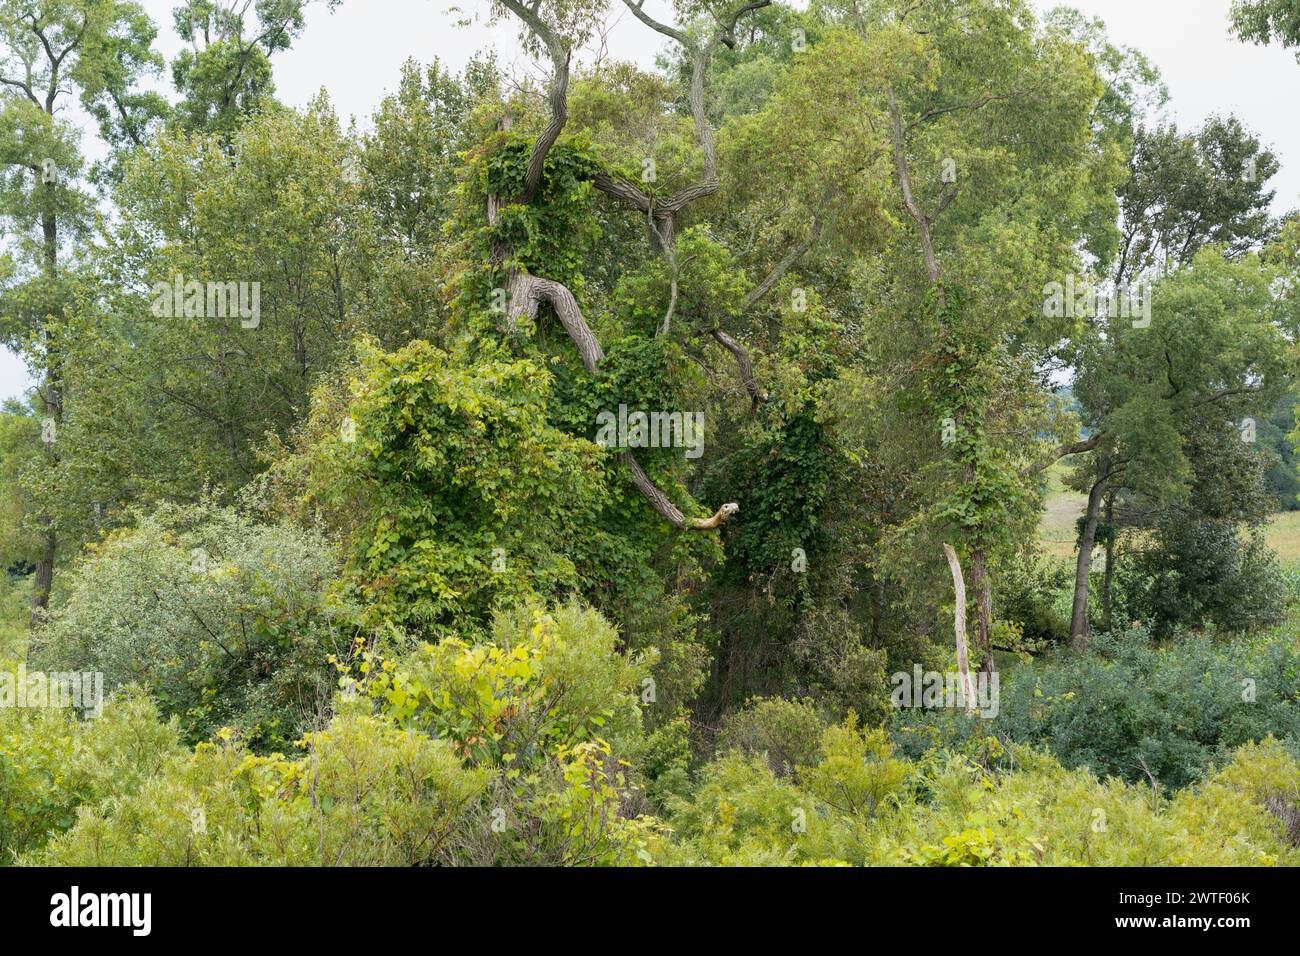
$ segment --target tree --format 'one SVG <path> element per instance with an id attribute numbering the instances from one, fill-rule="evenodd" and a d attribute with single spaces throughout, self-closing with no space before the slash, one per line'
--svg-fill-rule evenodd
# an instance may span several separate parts
<path id="1" fill-rule="evenodd" d="M 43 370 L 36 405 L 51 424 L 44 428 L 50 470 L 60 461 L 57 432 L 63 422 L 65 405 L 65 329 L 69 284 L 61 253 L 86 225 L 91 201 L 75 184 L 83 165 L 73 129 L 56 115 L 62 99 L 75 91 L 84 106 L 99 119 L 109 143 L 143 127 L 156 104 L 153 98 L 136 92 L 136 83 L 159 64 L 149 48 L 155 32 L 138 4 L 119 0 L 10 0 L 0 5 L 0 82 L 6 87 L 0 105 L 5 138 L 6 179 L 0 194 L 0 214 L 20 237 L 19 267 L 3 294 L 6 338 Z M 51 515 L 41 517 L 43 541 L 36 565 L 33 607 L 38 614 L 48 606 L 60 533 Z"/>
<path id="2" fill-rule="evenodd" d="M 188 0 L 172 12 L 176 33 L 190 44 L 172 62 L 172 80 L 183 99 L 175 106 L 175 123 L 182 129 L 230 135 L 250 115 L 275 102 L 270 57 L 289 48 L 305 27 L 305 9 L 312 0 Z M 334 9 L 341 0 L 323 0 L 327 8 Z"/>
<path id="3" fill-rule="evenodd" d="M 1181 133 L 1170 124 L 1151 120 L 1168 98 L 1157 74 L 1140 54 L 1111 45 L 1099 23 L 1087 24 L 1059 13 L 1057 20 L 1084 43 L 1098 64 L 1106 88 L 1098 115 L 1099 137 L 1125 151 L 1129 173 L 1116 187 L 1118 245 L 1097 256 L 1078 285 L 1096 290 L 1103 304 L 1127 302 L 1140 306 L 1153 281 L 1191 262 L 1199 250 L 1218 244 L 1227 256 L 1240 257 L 1268 242 L 1278 227 L 1267 210 L 1274 194 L 1266 185 L 1278 169 L 1277 159 L 1234 117 L 1213 117 L 1192 134 Z M 1116 534 L 1103 514 L 1114 514 L 1121 488 L 1112 481 L 1113 458 L 1108 457 L 1105 433 L 1095 407 L 1085 412 L 1084 433 L 1063 434 L 1061 443 L 1026 471 L 1033 475 L 1063 457 L 1080 455 L 1073 485 L 1089 497 L 1081 527 L 1071 631 L 1076 645 L 1086 642 L 1092 554 L 1100 528 L 1107 564 L 1102 606 L 1108 611 L 1114 570 Z M 1089 363 L 1107 362 L 1106 350 L 1119 347 L 1120 337 L 1082 326 L 1061 354 L 1063 365 L 1086 377 Z M 1116 325 L 1115 316 L 1097 316 L 1105 324 Z"/>
<path id="4" fill-rule="evenodd" d="M 1005 558 L 1031 517 L 1033 488 L 1021 480 L 1021 469 L 1036 450 L 1034 434 L 1053 425 L 1040 371 L 1067 327 L 1043 313 L 1027 276 L 1049 279 L 1075 267 L 1079 247 L 1101 254 L 1112 230 L 1094 214 L 1118 172 L 1116 146 L 1094 129 L 1103 88 L 1079 43 L 1059 28 L 1037 35 L 1021 26 L 1032 14 L 1022 6 L 968 2 L 955 15 L 951 4 L 880 4 L 846 7 L 842 16 L 864 38 L 869 52 L 856 64 L 864 98 L 874 111 L 890 158 L 890 208 L 905 227 L 890 234 L 874 257 L 881 280 L 860 291 L 882 303 L 873 360 L 883 372 L 876 387 L 896 390 L 895 418 L 876 441 L 896 447 L 898 456 L 911 459 L 916 506 L 891 534 L 896 561 L 912 567 L 954 540 L 969 557 L 976 615 L 974 648 L 992 669 L 992 563 Z M 847 62 L 837 50 L 831 62 Z"/>
<path id="5" fill-rule="evenodd" d="M 645 215 L 654 248 L 663 252 L 674 272 L 679 218 L 688 205 L 719 191 L 715 134 L 704 106 L 704 82 L 712 52 L 720 45 L 733 44 L 736 24 L 748 11 L 766 6 L 769 0 L 757 0 L 712 12 L 716 21 L 701 41 L 683 29 L 655 20 L 639 5 L 628 2 L 628 9 L 645 25 L 683 46 L 692 64 L 689 101 L 703 163 L 700 181 L 661 198 L 655 188 L 642 189 L 627 176 L 594 170 L 591 178 L 596 187 Z M 548 156 L 567 124 L 570 61 L 573 45 L 587 35 L 595 10 L 556 5 L 539 8 L 511 0 L 501 0 L 501 7 L 521 20 L 527 48 L 547 54 L 552 71 L 548 93 L 549 119 L 530 147 L 521 177 L 512 181 L 508 191 L 496 187 L 487 197 L 489 227 L 508 228 L 519 207 L 528 207 L 540 194 Z M 534 326 L 542 303 L 549 305 L 572 341 L 588 374 L 594 373 L 605 357 L 604 349 L 587 322 L 572 291 L 565 284 L 530 272 L 540 264 L 518 261 L 519 250 L 501 236 L 493 242 L 492 265 L 504 273 L 505 326 L 512 331 L 522 322 Z M 647 474 L 630 448 L 619 455 L 635 487 L 666 522 L 678 529 L 714 529 L 739 509 L 735 503 L 724 504 L 709 518 L 689 518 Z M 761 399 L 747 349 L 719 328 L 714 337 L 735 356 L 747 388 L 757 404 Z M 671 331 L 676 281 L 660 328 L 663 335 Z"/>
<path id="6" fill-rule="evenodd" d="M 1262 45 L 1276 41 L 1289 48 L 1300 46 L 1300 4 L 1293 0 L 1234 0 L 1230 13 L 1233 32 L 1244 41 Z"/>
<path id="7" fill-rule="evenodd" d="M 1270 287 L 1272 278 L 1255 254 L 1231 261 L 1214 248 L 1203 250 L 1187 265 L 1154 287 L 1150 322 L 1125 316 L 1104 317 L 1081 336 L 1076 394 L 1092 437 L 1068 451 L 1090 453 L 1075 477 L 1088 491 L 1088 503 L 1082 519 L 1071 628 L 1072 638 L 1080 648 L 1087 643 L 1089 571 L 1104 495 L 1124 489 L 1134 491 L 1163 509 L 1186 500 L 1197 470 L 1195 458 L 1215 447 L 1192 439 L 1210 420 L 1240 422 L 1265 414 L 1288 381 L 1287 321 Z M 1231 494 L 1215 504 L 1231 518 L 1250 500 Z M 1240 430 L 1218 430 L 1216 440 L 1241 442 Z"/>
<path id="8" fill-rule="evenodd" d="M 75 514 L 89 515 L 92 502 L 100 501 L 110 522 L 134 504 L 163 500 L 194 500 L 208 483 L 230 495 L 264 470 L 259 454 L 270 435 L 285 441 L 306 416 L 316 381 L 350 352 L 351 337 L 363 331 L 358 303 L 367 298 L 368 254 L 375 243 L 359 185 L 348 176 L 357 145 L 344 134 L 327 103 L 318 102 L 302 112 L 284 110 L 259 114 L 231 135 L 167 130 L 129 160 L 114 195 L 119 215 L 94 253 L 90 278 L 73 316 L 72 379 L 79 385 L 64 438 L 77 461 L 60 471 L 60 497 Z M 92 533 L 69 518 L 69 532 Z"/>

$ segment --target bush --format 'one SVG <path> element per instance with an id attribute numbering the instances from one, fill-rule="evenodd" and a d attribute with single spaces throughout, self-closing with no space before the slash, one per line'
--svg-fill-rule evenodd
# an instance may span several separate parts
<path id="1" fill-rule="evenodd" d="M 390 354 L 362 343 L 346 404 L 326 390 L 319 393 L 296 454 L 282 459 L 276 472 L 316 507 L 324 509 L 349 540 L 348 580 L 370 624 L 392 623 L 431 639 L 485 632 L 493 610 L 533 599 L 554 599 L 586 584 L 571 552 L 585 538 L 605 493 L 601 450 L 591 442 L 570 436 L 546 424 L 552 376 L 544 367 L 528 361 L 483 361 L 468 367 L 429 343 L 417 340 Z"/>
<path id="2" fill-rule="evenodd" d="M 615 650 L 616 633 L 597 613 L 571 606 L 548 611 L 528 609 L 497 616 L 493 643 L 471 644 L 455 640 L 420 648 L 404 660 L 383 662 L 368 653 L 357 663 L 366 697 L 348 692 L 326 730 L 305 736 L 305 756 L 253 755 L 236 733 L 223 731 L 216 742 L 200 744 L 192 755 L 176 755 L 138 790 L 80 809 L 75 825 L 26 862 L 51 865 L 204 865 L 633 864 L 648 861 L 662 827 L 637 811 L 639 795 L 630 758 L 643 740 L 636 691 L 654 656 L 621 657 Z"/>
<path id="3" fill-rule="evenodd" d="M 1047 644 L 1064 643 L 1069 638 L 1070 624 L 1068 616 L 1060 606 L 1059 595 L 1073 583 L 1066 564 L 1026 556 L 1011 562 L 996 579 L 997 593 L 995 603 L 1001 617 L 1018 625 L 1023 641 L 1032 644 Z"/>
<path id="4" fill-rule="evenodd" d="M 136 793 L 79 811 L 76 825 L 25 861 L 39 865 L 115 866 L 256 865 L 412 865 L 440 860 L 454 829 L 486 787 L 487 773 L 462 766 L 447 743 L 397 728 L 355 709 L 338 714 L 326 730 L 306 737 L 308 756 L 296 761 L 251 755 L 239 739 L 227 734 L 216 743 L 201 743 L 191 756 L 174 759 Z"/>
<path id="5" fill-rule="evenodd" d="M 821 737 L 827 723 L 813 702 L 805 699 L 791 700 L 779 698 L 753 698 L 740 710 L 726 718 L 718 738 L 718 746 L 721 751 L 736 750 L 749 757 L 762 757 L 775 775 L 782 776 L 792 774 L 797 766 L 814 764 L 820 750 Z"/>
<path id="6" fill-rule="evenodd" d="M 288 749 L 326 705 L 332 681 L 326 657 L 352 645 L 355 613 L 330 599 L 331 582 L 339 568 L 326 542 L 317 535 L 286 525 L 263 525 L 234 509 L 205 504 L 189 507 L 162 506 L 155 514 L 140 516 L 135 527 L 117 531 L 90 552 L 71 574 L 67 601 L 36 636 L 35 662 L 47 670 L 103 671 L 107 689 L 137 682 L 153 694 L 165 714 L 178 716 L 187 741 L 205 740 L 224 725 L 238 728 L 256 750 Z"/>
<path id="7" fill-rule="evenodd" d="M 1156 532 L 1158 546 L 1138 550 L 1130 560 L 1119 565 L 1117 600 L 1130 620 L 1148 622 L 1157 637 L 1165 639 L 1180 629 L 1213 627 L 1221 631 L 1239 633 L 1279 625 L 1284 616 L 1289 587 L 1275 555 L 1258 530 L 1243 540 L 1235 521 L 1171 522 Z"/>
<path id="8" fill-rule="evenodd" d="M 1181 788 L 1200 778 L 1212 763 L 1224 761 L 1235 747 L 1272 735 L 1300 745 L 1300 656 L 1290 638 L 1282 634 L 1228 643 L 1198 636 L 1163 648 L 1153 647 L 1145 629 L 1136 628 L 1114 635 L 1095 635 L 1087 657 L 1065 652 L 1019 668 L 1003 683 L 1001 716 L 996 731 L 1012 740 L 1048 746 L 1067 767 L 1088 767 L 1095 773 L 1141 783 L 1153 778 L 1166 787 Z"/>
<path id="9" fill-rule="evenodd" d="M 1055 865 L 1136 866 L 1173 865 L 1296 865 L 1300 852 L 1288 826 L 1296 801 L 1300 765 L 1276 740 L 1242 748 L 1200 787 L 1183 790 L 1172 800 L 1147 786 L 1099 779 L 1084 769 L 1068 770 L 1048 754 L 1016 745 L 1008 755 L 1009 770 L 989 770 L 956 753 L 937 750 L 918 763 L 897 759 L 880 731 L 860 732 L 850 722 L 827 730 L 821 762 L 782 780 L 763 761 L 731 752 L 703 768 L 695 795 L 676 804 L 670 820 L 676 840 L 659 846 L 661 863 L 698 865 L 787 865 L 830 864 L 956 866 Z"/>
<path id="10" fill-rule="evenodd" d="M 650 744 L 645 737 L 643 706 L 655 706 L 642 696 L 658 656 L 653 647 L 627 655 L 619 653 L 617 631 L 597 612 L 573 603 L 547 610 L 535 605 L 495 614 L 490 642 L 472 643 L 455 638 L 424 646 L 398 660 L 363 659 L 361 687 L 394 723 L 445 740 L 467 765 L 492 770 L 494 783 L 481 811 L 481 825 L 472 828 L 458 848 L 462 861 L 480 865 L 630 863 L 642 861 L 656 825 L 645 815 L 644 781 L 638 769 Z M 663 739 L 655 751 L 663 759 Z"/>
<path id="11" fill-rule="evenodd" d="M 78 806 L 110 798 L 119 798 L 136 792 L 169 759 L 181 753 L 175 723 L 160 723 L 155 705 L 144 695 L 131 689 L 106 703 L 100 718 L 81 721 L 69 711 L 51 708 L 0 707 L 0 864 L 9 862 L 13 856 L 40 847 L 49 835 L 72 827 Z"/>

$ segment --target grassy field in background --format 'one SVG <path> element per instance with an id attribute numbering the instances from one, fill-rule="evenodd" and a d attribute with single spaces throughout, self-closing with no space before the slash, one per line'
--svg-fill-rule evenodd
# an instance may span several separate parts
<path id="1" fill-rule="evenodd" d="M 1044 513 L 1040 522 L 1039 537 L 1045 551 L 1055 557 L 1071 557 L 1075 552 L 1077 537 L 1077 520 L 1086 507 L 1086 496 L 1065 487 L 1062 482 L 1067 470 L 1059 461 L 1048 469 L 1047 474 L 1048 487 Z"/>
<path id="2" fill-rule="evenodd" d="M 30 601 L 31 589 L 29 580 L 12 578 L 6 574 L 0 574 L 0 665 L 17 663 L 26 657 L 27 631 L 30 615 Z"/>
<path id="3" fill-rule="evenodd" d="M 1077 521 L 1086 506 L 1086 496 L 1065 487 L 1062 482 L 1066 470 L 1059 462 L 1047 471 L 1048 491 L 1045 510 L 1040 523 L 1039 536 L 1045 552 L 1056 557 L 1070 557 L 1074 555 L 1077 541 Z M 1300 511 L 1278 512 L 1266 528 L 1265 536 L 1267 544 L 1276 552 L 1283 564 L 1300 563 Z"/>

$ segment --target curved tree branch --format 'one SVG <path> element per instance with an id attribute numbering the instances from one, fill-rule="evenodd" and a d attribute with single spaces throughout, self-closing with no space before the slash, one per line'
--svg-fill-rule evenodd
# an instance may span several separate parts
<path id="1" fill-rule="evenodd" d="M 1021 473 L 1023 477 L 1030 477 L 1037 474 L 1046 469 L 1059 460 L 1070 455 L 1079 454 L 1096 449 L 1100 443 L 1105 434 L 1100 432 L 1091 438 L 1085 441 L 1063 444 L 1054 449 L 1050 456 L 1023 469 Z"/>
<path id="2" fill-rule="evenodd" d="M 586 322 L 574 295 L 564 284 L 516 270 L 510 275 L 508 317 L 513 326 L 521 316 L 534 320 L 542 301 L 550 304 L 578 351 L 584 367 L 589 373 L 595 372 L 605 355 L 599 341 Z M 688 519 L 654 483 L 646 474 L 630 451 L 622 451 L 620 459 L 630 472 L 634 485 L 661 516 L 679 530 L 713 530 L 740 509 L 736 503 L 726 503 L 709 519 Z"/>
<path id="3" fill-rule="evenodd" d="M 517 200 L 522 203 L 531 202 L 540 186 L 546 158 L 567 123 L 567 93 L 571 52 L 568 42 L 537 13 L 535 8 L 517 0 L 500 0 L 503 4 L 520 18 L 546 49 L 551 59 L 553 70 L 548 96 L 551 113 L 551 119 L 533 144 L 526 170 L 524 192 Z"/>
<path id="4" fill-rule="evenodd" d="M 767 401 L 768 396 L 757 380 L 752 359 L 748 350 L 734 338 L 719 328 L 711 329 L 711 334 L 734 358 L 743 384 L 750 397 L 754 410 Z"/>
<path id="5" fill-rule="evenodd" d="M 542 302 L 550 305 L 577 349 L 584 367 L 590 373 L 595 372 L 605 355 L 599 341 L 589 327 L 572 292 L 561 282 L 532 275 L 513 267 L 507 278 L 507 325 L 513 329 L 522 316 L 535 321 Z M 528 162 L 524 192 L 516 201 L 527 204 L 535 197 L 543 175 L 545 159 L 567 122 L 567 91 L 571 50 L 560 34 L 539 16 L 535 6 L 516 0 L 500 0 L 504 5 L 518 16 L 548 51 L 553 68 L 549 97 L 552 118 L 534 143 Z M 680 530 L 712 530 L 739 510 L 737 503 L 726 503 L 708 519 L 688 519 L 645 473 L 630 451 L 624 450 L 619 457 L 632 475 L 633 484 L 661 516 Z M 693 110 L 698 99 L 696 118 L 706 149 L 706 168 L 713 181 L 712 191 L 716 191 L 716 160 L 710 131 L 703 113 L 703 67 L 698 58 L 692 88 Z M 649 197 L 627 184 L 636 202 L 644 201 L 653 229 L 666 241 L 672 241 L 671 209 L 665 218 Z M 488 197 L 488 220 L 494 223 L 502 202 L 499 196 Z M 494 260 L 508 260 L 508 250 L 494 249 Z M 685 34 L 668 33 L 685 44 Z M 664 322 L 671 321 L 671 310 Z"/>

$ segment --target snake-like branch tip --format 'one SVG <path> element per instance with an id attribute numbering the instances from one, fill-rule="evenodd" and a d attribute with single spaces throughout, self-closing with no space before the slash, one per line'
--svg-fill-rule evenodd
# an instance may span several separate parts
<path id="1" fill-rule="evenodd" d="M 693 526 L 696 530 L 711 530 L 717 528 L 730 517 L 739 511 L 739 505 L 733 502 L 724 504 L 714 515 L 706 519 L 696 519 Z"/>

